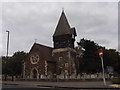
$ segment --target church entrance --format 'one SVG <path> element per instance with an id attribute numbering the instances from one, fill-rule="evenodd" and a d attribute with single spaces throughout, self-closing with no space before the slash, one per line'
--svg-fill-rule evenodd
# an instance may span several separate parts
<path id="1" fill-rule="evenodd" d="M 38 73 L 37 69 L 33 69 L 31 74 L 33 75 L 31 75 L 33 79 L 37 79 Z"/>

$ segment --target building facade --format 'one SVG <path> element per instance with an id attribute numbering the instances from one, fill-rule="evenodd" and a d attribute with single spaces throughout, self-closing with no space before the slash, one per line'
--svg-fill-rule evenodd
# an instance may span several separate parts
<path id="1" fill-rule="evenodd" d="M 64 76 L 63 78 L 70 78 L 71 76 L 76 74 L 77 70 L 77 62 L 78 62 L 76 57 L 77 55 L 77 53 L 74 46 L 75 38 L 77 36 L 75 28 L 71 28 L 68 22 L 65 14 L 63 10 L 61 14 L 61 15 L 54 33 L 53 36 L 53 44 L 54 42 L 53 48 L 51 47 L 46 46 L 36 43 L 35 42 L 31 49 L 27 57 L 24 61 L 23 68 L 23 74 L 24 78 L 31 79 L 35 79 L 52 78 L 50 77 L 58 78 Z"/>

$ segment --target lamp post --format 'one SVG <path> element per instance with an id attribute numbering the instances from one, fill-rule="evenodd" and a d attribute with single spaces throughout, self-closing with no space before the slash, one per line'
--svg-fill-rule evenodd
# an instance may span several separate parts
<path id="1" fill-rule="evenodd" d="M 7 52 L 6 56 L 8 57 L 8 53 L 9 47 L 9 31 L 7 30 L 6 32 L 8 33 L 7 42 Z"/>
<path id="2" fill-rule="evenodd" d="M 8 33 L 7 40 L 7 50 L 6 57 L 8 61 L 8 56 L 9 44 L 9 31 L 7 30 L 6 32 Z M 5 82 L 7 79 L 7 61 L 5 61 L 5 66 L 6 70 L 5 75 Z"/>

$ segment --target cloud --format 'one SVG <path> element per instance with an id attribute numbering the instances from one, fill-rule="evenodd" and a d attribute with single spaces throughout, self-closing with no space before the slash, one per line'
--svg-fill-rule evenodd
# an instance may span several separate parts
<path id="1" fill-rule="evenodd" d="M 79 3 L 71 2 L 62 2 L 60 3 L 56 2 L 42 3 L 44 2 L 39 3 L 33 2 L 32 3 L 28 2 L 22 3 L 17 2 L 12 3 L 8 2 L 10 3 L 3 3 L 2 11 L 2 17 L 3 25 L 2 23 L 3 37 L 3 45 L 2 43 L 3 49 L 3 55 L 5 55 L 6 47 L 6 41 L 7 37 L 6 30 L 10 30 L 10 45 L 9 54 L 11 55 L 15 52 L 19 50 L 22 50 L 28 52 L 35 41 L 37 38 L 37 42 L 48 46 L 53 46 L 52 37 L 59 19 L 61 13 L 61 9 L 64 7 L 66 15 L 71 26 L 76 28 L 78 36 L 77 35 L 76 41 L 78 41 L 83 37 L 88 39 L 95 40 L 98 44 L 102 44 L 110 48 L 116 48 L 117 42 L 118 44 L 117 37 L 117 32 L 118 34 L 117 25 L 117 3 L 113 3 L 103 2 L 104 3 L 86 2 Z"/>

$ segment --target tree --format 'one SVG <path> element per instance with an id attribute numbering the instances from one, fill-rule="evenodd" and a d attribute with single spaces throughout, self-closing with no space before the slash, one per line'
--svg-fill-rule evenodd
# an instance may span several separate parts
<path id="1" fill-rule="evenodd" d="M 1 57 L 2 59 L 2 74 L 5 75 L 5 81 L 7 79 L 7 75 L 10 75 L 12 71 L 11 67 L 10 69 L 11 57 L 7 57 L 3 56 Z"/>
<path id="2" fill-rule="evenodd" d="M 2 73 L 6 75 L 6 74 L 10 76 L 12 76 L 12 80 L 13 78 L 13 76 L 20 76 L 22 72 L 22 64 L 24 59 L 25 59 L 27 55 L 28 54 L 23 51 L 19 51 L 17 52 L 16 52 L 12 55 L 14 56 L 8 57 L 2 57 Z"/>
<path id="3" fill-rule="evenodd" d="M 25 52 L 21 51 L 21 53 L 19 50 L 17 53 L 16 51 L 12 57 L 12 64 L 11 68 L 13 68 L 14 74 L 15 75 L 20 75 L 22 72 L 22 65 L 23 61 L 26 57 L 27 54 Z M 15 67 L 17 68 L 14 68 Z"/>
<path id="4" fill-rule="evenodd" d="M 104 66 L 106 70 L 107 66 L 111 66 L 114 67 L 114 71 L 118 73 L 120 73 L 120 69 L 119 65 L 120 67 L 119 61 L 120 63 L 119 59 L 120 61 L 119 57 L 120 58 L 119 52 L 118 52 L 114 49 L 105 49 L 105 47 L 100 46 L 93 41 L 89 40 L 83 38 L 83 39 L 80 40 L 80 42 L 78 42 L 78 45 L 84 48 L 85 49 L 84 53 L 83 58 L 79 60 L 80 66 L 79 64 L 81 72 L 93 73 L 97 72 L 101 72 L 102 68 L 101 70 L 101 59 L 99 57 L 99 49 L 102 48 L 103 50 L 103 54 Z"/>
<path id="5" fill-rule="evenodd" d="M 83 39 L 80 40 L 80 42 L 78 42 L 78 45 L 85 49 L 84 54 L 82 60 L 79 60 L 80 64 L 81 65 L 79 65 L 81 69 L 80 68 L 81 72 L 92 73 L 100 72 L 101 70 L 101 64 L 100 59 L 98 55 L 98 50 L 102 47 L 100 46 L 93 41 L 87 40 L 83 38 Z"/>
<path id="6" fill-rule="evenodd" d="M 105 69 L 107 66 L 112 66 L 114 68 L 114 72 L 116 72 L 120 73 L 119 63 L 120 63 L 119 59 L 120 61 L 119 56 L 120 58 L 119 52 L 118 52 L 114 49 L 105 49 L 103 55 L 104 55 L 103 59 L 104 58 Z"/>

